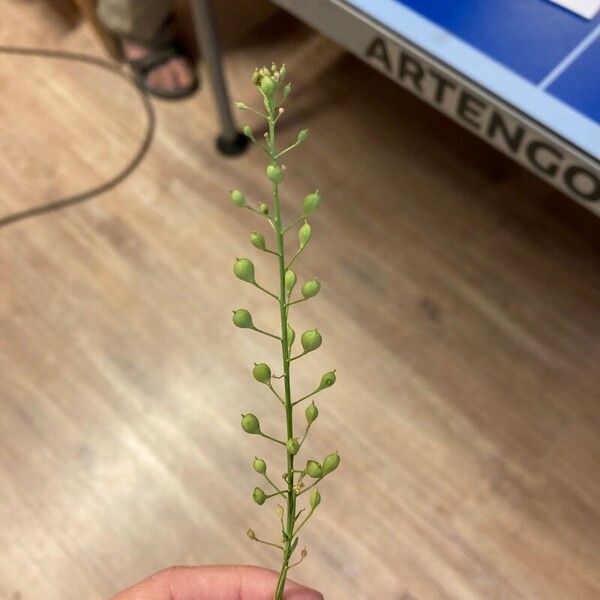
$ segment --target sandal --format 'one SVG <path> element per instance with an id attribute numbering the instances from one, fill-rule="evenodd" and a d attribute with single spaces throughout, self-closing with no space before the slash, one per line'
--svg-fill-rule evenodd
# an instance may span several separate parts
<path id="1" fill-rule="evenodd" d="M 176 100 L 185 98 L 190 96 L 196 91 L 199 86 L 199 79 L 196 73 L 192 71 L 193 75 L 193 80 L 189 85 L 171 90 L 153 86 L 148 84 L 148 77 L 151 72 L 174 58 L 181 57 L 185 57 L 185 55 L 175 43 L 164 46 L 155 48 L 148 48 L 148 54 L 138 59 L 132 60 L 125 58 L 125 60 L 130 67 L 134 77 L 139 87 L 155 97 L 171 100 Z"/>

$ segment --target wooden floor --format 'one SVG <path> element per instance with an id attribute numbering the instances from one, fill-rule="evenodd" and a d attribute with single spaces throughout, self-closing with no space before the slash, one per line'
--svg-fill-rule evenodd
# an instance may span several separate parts
<path id="1" fill-rule="evenodd" d="M 320 276 L 324 289 L 316 299 L 297 308 L 296 329 L 319 325 L 324 348 L 296 368 L 295 389 L 307 392 L 325 369 L 337 367 L 338 383 L 319 400 L 321 414 L 309 443 L 316 457 L 338 448 L 344 460 L 338 474 L 322 486 L 323 503 L 304 537 L 310 556 L 294 577 L 322 590 L 328 600 L 475 599 L 594 600 L 600 596 L 600 221 L 290 17 L 279 16 L 229 49 L 226 60 L 235 98 L 253 100 L 249 72 L 256 64 L 285 60 L 296 88 L 281 132 L 292 139 L 299 127 L 310 127 L 311 140 L 287 161 L 286 216 L 291 217 L 304 193 L 318 186 L 326 199 L 313 221 L 314 239 L 297 269 L 302 277 Z M 229 309 L 245 304 L 265 326 L 276 323 L 272 303 L 233 278 L 233 256 L 251 255 L 262 279 L 270 285 L 272 265 L 247 244 L 247 233 L 262 225 L 230 204 L 226 191 L 237 186 L 258 200 L 267 192 L 260 152 L 229 161 L 215 154 L 216 115 L 207 89 L 193 100 L 158 106 L 158 132 L 150 154 L 136 173 L 113 192 L 86 204 L 0 230 L 0 592 L 1 600 L 76 600 L 105 598 L 147 574 L 174 563 L 255 563 L 277 567 L 277 557 L 245 538 L 248 525 L 265 535 L 276 533 L 276 517 L 267 506 L 258 509 L 248 495 L 256 482 L 249 460 L 257 454 L 276 461 L 270 446 L 239 431 L 239 413 L 254 410 L 272 432 L 280 426 L 280 415 L 248 373 L 253 361 L 277 359 L 271 341 L 232 328 Z M 0 215 L 86 188 L 113 174 L 130 157 L 143 132 L 143 116 L 136 95 L 118 79 L 89 67 L 0 56 Z M 36 2 L 1 0 L 0 42 L 102 53 L 87 28 L 67 30 Z"/>

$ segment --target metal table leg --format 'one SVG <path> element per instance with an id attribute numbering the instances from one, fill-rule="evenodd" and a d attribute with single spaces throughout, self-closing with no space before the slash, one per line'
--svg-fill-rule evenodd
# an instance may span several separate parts
<path id="1" fill-rule="evenodd" d="M 231 111 L 231 103 L 221 61 L 221 54 L 215 21 L 210 4 L 210 0 L 190 0 L 197 39 L 202 50 L 203 57 L 207 64 L 211 80 L 213 92 L 219 115 L 222 133 L 218 136 L 216 144 L 219 151 L 225 155 L 231 156 L 241 154 L 247 147 L 249 139 L 237 130 Z"/>

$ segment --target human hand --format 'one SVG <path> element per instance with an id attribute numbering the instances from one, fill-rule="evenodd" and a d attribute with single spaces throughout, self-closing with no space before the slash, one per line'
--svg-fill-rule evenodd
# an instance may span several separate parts
<path id="1" fill-rule="evenodd" d="M 277 573 L 266 569 L 250 566 L 203 566 L 199 567 L 173 567 L 159 572 L 115 596 L 112 600 L 272 600 L 278 577 Z M 323 600 L 323 595 L 316 591 L 288 580 L 284 600 Z"/>

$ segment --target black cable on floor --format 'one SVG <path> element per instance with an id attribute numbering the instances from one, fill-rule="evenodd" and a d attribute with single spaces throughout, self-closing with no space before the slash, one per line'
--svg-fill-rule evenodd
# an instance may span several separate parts
<path id="1" fill-rule="evenodd" d="M 35 48 L 6 46 L 0 45 L 0 54 L 31 56 L 77 62 L 88 64 L 104 69 L 120 77 L 135 89 L 143 105 L 146 115 L 146 127 L 143 139 L 134 155 L 121 171 L 114 176 L 100 184 L 88 190 L 69 196 L 56 199 L 41 205 L 0 217 L 0 228 L 37 216 L 60 210 L 92 199 L 115 187 L 135 171 L 149 150 L 154 134 L 156 126 L 156 117 L 152 103 L 147 93 L 139 87 L 136 83 L 119 65 L 100 58 L 84 54 Z"/>

